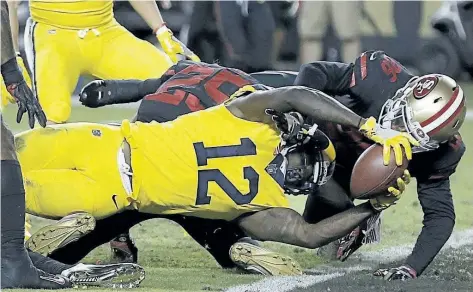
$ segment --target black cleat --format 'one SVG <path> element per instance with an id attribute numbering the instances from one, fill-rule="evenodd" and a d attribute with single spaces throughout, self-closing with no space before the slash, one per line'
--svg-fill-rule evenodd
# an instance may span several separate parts
<path id="1" fill-rule="evenodd" d="M 380 226 L 381 222 L 380 213 L 379 213 L 369 218 L 358 227 L 356 228 L 349 234 L 338 241 L 339 246 L 337 252 L 337 257 L 340 261 L 344 262 L 356 251 L 363 245 L 367 244 L 378 243 L 380 240 Z"/>
<path id="2" fill-rule="evenodd" d="M 138 250 L 134 243 L 129 234 L 122 234 L 110 241 L 111 253 L 111 263 L 137 263 Z"/>

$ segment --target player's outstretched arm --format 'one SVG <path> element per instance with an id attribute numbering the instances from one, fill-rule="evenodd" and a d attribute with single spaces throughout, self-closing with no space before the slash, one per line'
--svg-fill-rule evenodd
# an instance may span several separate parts
<path id="1" fill-rule="evenodd" d="M 272 109 L 279 112 L 284 112 L 296 111 L 304 115 L 315 119 L 318 121 L 330 122 L 357 128 L 364 124 L 365 120 L 361 117 L 328 95 L 320 91 L 301 86 L 290 86 L 264 91 L 257 91 L 245 96 L 234 100 L 228 104 L 229 109 L 235 114 L 242 118 L 254 121 L 272 124 L 272 118 L 265 113 L 265 109 Z"/>
<path id="2" fill-rule="evenodd" d="M 180 41 L 174 37 L 172 31 L 166 27 L 166 24 L 163 20 L 156 1 L 151 1 L 129 0 L 130 3 L 134 9 L 145 21 L 153 31 L 157 38 L 162 48 L 172 61 L 174 63 L 178 63 L 178 54 L 185 56 L 188 59 L 193 61 L 200 62 L 200 59 Z"/>
<path id="3" fill-rule="evenodd" d="M 81 103 L 85 106 L 92 108 L 102 107 L 107 105 L 128 103 L 140 101 L 142 99 L 147 95 L 155 92 L 162 83 L 162 78 L 158 78 L 154 79 L 149 79 L 144 81 L 138 80 L 96 80 L 89 83 L 82 89 L 79 95 Z"/>
<path id="4" fill-rule="evenodd" d="M 248 216 L 241 217 L 238 222 L 239 226 L 251 237 L 258 240 L 279 242 L 307 248 L 316 248 L 322 246 L 342 237 L 350 232 L 365 220 L 377 212 L 368 203 L 364 203 L 355 207 L 314 224 L 307 223 L 300 214 L 291 209 L 283 208 L 273 208 L 257 212 Z"/>
<path id="5" fill-rule="evenodd" d="M 328 95 L 320 91 L 301 86 L 290 86 L 264 91 L 257 91 L 233 100 L 227 104 L 232 113 L 241 118 L 253 121 L 266 123 L 272 125 L 274 114 L 267 114 L 267 108 L 277 112 L 286 113 L 292 111 L 296 111 L 306 116 L 313 118 L 317 122 L 328 122 L 350 127 L 356 127 L 367 138 L 379 144 L 383 145 L 383 159 L 386 166 L 390 160 L 391 149 L 394 150 L 397 165 L 401 165 L 403 157 L 403 149 L 408 161 L 412 158 L 411 144 L 417 146 L 418 142 L 407 133 L 402 133 L 389 129 L 381 128 L 377 123 L 375 118 L 364 119 Z"/>

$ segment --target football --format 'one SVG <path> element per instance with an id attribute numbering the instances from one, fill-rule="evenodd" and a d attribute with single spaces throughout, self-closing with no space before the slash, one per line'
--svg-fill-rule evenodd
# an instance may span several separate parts
<path id="1" fill-rule="evenodd" d="M 408 159 L 404 156 L 402 166 L 397 166 L 395 162 L 394 152 L 391 148 L 391 153 L 389 165 L 385 166 L 383 162 L 383 147 L 378 144 L 374 144 L 364 151 L 356 162 L 351 175 L 350 188 L 352 198 L 357 199 L 369 199 L 377 196 L 387 191 L 390 186 L 395 186 L 397 178 L 401 177 L 408 166 Z"/>

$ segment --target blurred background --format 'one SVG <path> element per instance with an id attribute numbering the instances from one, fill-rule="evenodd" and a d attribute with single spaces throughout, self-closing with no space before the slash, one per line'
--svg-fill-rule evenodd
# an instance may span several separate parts
<path id="1" fill-rule="evenodd" d="M 473 76 L 473 1 L 269 1 L 255 1 L 240 0 L 236 1 L 157 1 L 164 19 L 176 35 L 205 62 L 217 62 L 223 65 L 239 68 L 251 72 L 269 69 L 290 70 L 298 70 L 300 64 L 318 60 L 353 62 L 361 52 L 371 49 L 382 49 L 416 73 L 422 74 L 435 72 L 466 80 Z M 114 7 L 115 15 L 118 21 L 139 38 L 156 43 L 156 39 L 140 16 L 135 12 L 127 1 L 116 1 Z M 22 2 L 19 10 L 20 32 L 24 32 L 24 26 L 29 14 L 27 1 Z"/>

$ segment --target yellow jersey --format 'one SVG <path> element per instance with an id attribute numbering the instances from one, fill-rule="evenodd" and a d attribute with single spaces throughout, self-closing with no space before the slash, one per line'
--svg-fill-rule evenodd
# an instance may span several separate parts
<path id="1" fill-rule="evenodd" d="M 130 123 L 126 121 L 122 124 L 122 133 L 131 146 L 131 161 L 133 172 L 133 196 L 136 200 L 138 209 L 143 212 L 158 214 L 180 214 L 205 218 L 231 220 L 245 213 L 273 207 L 289 207 L 282 187 L 283 177 L 274 169 L 281 169 L 273 163 L 281 157 L 274 156 L 280 141 L 279 133 L 268 125 L 244 120 L 234 116 L 223 104 L 205 110 L 185 115 L 167 123 Z"/>
<path id="2" fill-rule="evenodd" d="M 61 28 L 70 29 L 78 29 L 93 28 L 101 26 L 111 22 L 114 18 L 113 9 L 113 0 L 102 0 L 98 1 L 90 0 L 30 0 L 30 11 L 32 19 L 39 23 L 43 23 Z"/>

